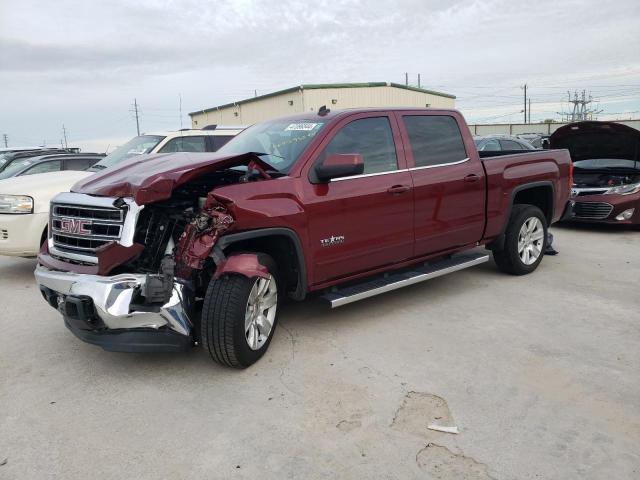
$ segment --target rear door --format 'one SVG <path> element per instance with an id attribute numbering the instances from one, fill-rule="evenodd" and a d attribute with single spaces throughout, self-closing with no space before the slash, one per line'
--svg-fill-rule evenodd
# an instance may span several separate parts
<path id="1" fill-rule="evenodd" d="M 474 154 L 471 159 L 468 150 L 473 148 L 472 144 L 466 146 L 458 123 L 462 120 L 447 112 L 413 112 L 409 111 L 396 113 L 404 141 L 408 165 L 414 188 L 414 219 L 415 243 L 413 255 L 417 257 L 476 242 L 481 239 L 485 220 L 485 190 L 484 171 L 478 158 Z"/>
<path id="2" fill-rule="evenodd" d="M 350 153 L 360 154 L 364 157 L 365 169 L 363 174 L 350 177 L 338 178 L 326 183 L 314 182 L 312 172 L 310 187 L 305 193 L 305 209 L 308 213 L 310 249 L 314 261 L 313 272 L 313 283 L 317 284 L 402 261 L 410 257 L 413 243 L 413 205 L 411 177 L 407 170 L 399 133 L 394 117 L 377 113 L 368 113 L 351 116 L 341 121 L 318 148 L 318 152 L 312 160 L 312 165 L 321 162 L 330 154 Z"/>

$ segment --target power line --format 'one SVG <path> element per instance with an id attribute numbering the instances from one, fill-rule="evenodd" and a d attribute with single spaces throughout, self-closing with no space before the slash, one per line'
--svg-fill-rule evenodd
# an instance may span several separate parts
<path id="1" fill-rule="evenodd" d="M 133 110 L 135 114 L 136 124 L 137 131 L 137 135 L 140 136 L 139 117 L 139 111 L 138 107 L 137 100 L 138 99 L 134 98 Z"/>
<path id="2" fill-rule="evenodd" d="M 68 148 L 67 135 L 67 131 L 64 124 L 62 126 L 62 130 L 64 142 L 64 148 Z"/>

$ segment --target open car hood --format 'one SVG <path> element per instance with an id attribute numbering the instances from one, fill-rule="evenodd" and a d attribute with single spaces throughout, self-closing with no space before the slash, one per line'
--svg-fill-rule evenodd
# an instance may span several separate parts
<path id="1" fill-rule="evenodd" d="M 587 121 L 574 123 L 558 128 L 550 137 L 550 149 L 569 149 L 572 161 L 577 161 L 591 159 L 615 159 L 640 160 L 640 131 L 620 123 L 610 122 Z"/>
<path id="2" fill-rule="evenodd" d="M 236 154 L 202 153 L 172 153 L 170 154 L 156 154 L 140 156 L 125 161 L 118 165 L 104 170 L 76 183 L 71 190 L 73 192 L 99 196 L 120 197 L 131 197 L 140 205 L 156 202 L 170 198 L 174 189 L 179 186 L 204 174 L 223 169 L 236 166 L 247 165 L 252 161 L 265 170 L 274 170 L 255 153 Z"/>

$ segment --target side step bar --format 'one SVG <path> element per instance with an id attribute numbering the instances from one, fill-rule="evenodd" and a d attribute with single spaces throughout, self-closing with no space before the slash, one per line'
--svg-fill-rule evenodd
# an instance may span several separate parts
<path id="1" fill-rule="evenodd" d="M 455 255 L 445 259 L 409 270 L 367 280 L 362 283 L 341 288 L 330 292 L 320 297 L 329 302 L 330 306 L 334 308 L 418 283 L 487 262 L 490 256 L 486 253 L 470 252 Z"/>

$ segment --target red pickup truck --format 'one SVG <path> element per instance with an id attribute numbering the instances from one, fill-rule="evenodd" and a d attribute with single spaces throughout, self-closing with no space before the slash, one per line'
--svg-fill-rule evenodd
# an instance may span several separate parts
<path id="1" fill-rule="evenodd" d="M 562 218 L 570 204 L 571 162 L 566 150 L 546 150 L 481 158 L 461 113 L 453 110 L 419 109 L 361 109 L 333 112 L 323 110 L 255 124 L 213 154 L 162 154 L 131 160 L 81 181 L 52 200 L 48 240 L 43 244 L 35 274 L 45 301 L 62 313 L 66 325 L 78 338 L 113 351 L 179 351 L 202 342 L 216 361 L 234 367 L 247 367 L 263 356 L 274 334 L 279 306 L 286 297 L 301 301 L 309 292 L 319 292 L 334 307 L 479 264 L 490 257 L 478 245 L 492 251 L 499 269 L 518 276 L 535 270 L 544 256 L 548 226 Z"/>

